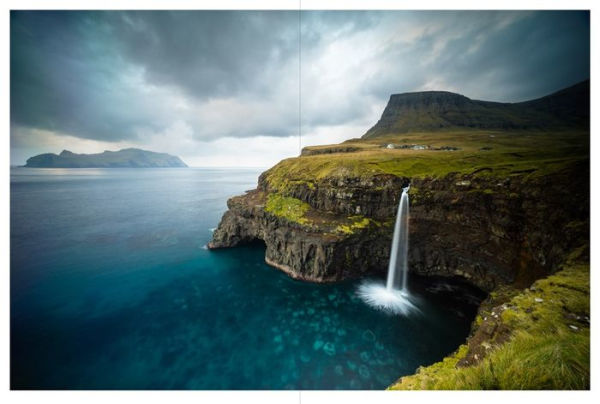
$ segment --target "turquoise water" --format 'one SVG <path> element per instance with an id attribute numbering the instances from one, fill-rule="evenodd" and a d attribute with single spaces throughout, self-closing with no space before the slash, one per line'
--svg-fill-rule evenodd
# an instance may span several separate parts
<path id="1" fill-rule="evenodd" d="M 296 281 L 264 263 L 264 243 L 211 252 L 203 248 L 226 208 L 226 199 L 256 186 L 259 169 L 39 169 L 13 168 L 11 172 L 11 388 L 16 389 L 382 389 L 403 375 L 411 373 L 419 366 L 433 363 L 455 349 L 465 339 L 481 294 L 463 285 L 440 280 L 411 278 L 412 289 L 420 295 L 422 315 L 409 318 L 389 315 L 370 308 L 355 295 L 359 281 L 320 285 Z"/>

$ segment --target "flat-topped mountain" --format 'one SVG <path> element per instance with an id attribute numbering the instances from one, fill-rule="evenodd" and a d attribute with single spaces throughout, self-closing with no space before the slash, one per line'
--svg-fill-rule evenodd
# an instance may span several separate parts
<path id="1" fill-rule="evenodd" d="M 164 153 L 160 153 L 133 148 L 129 148 L 116 151 L 104 151 L 103 153 L 89 154 L 77 154 L 64 149 L 59 155 L 52 153 L 48 153 L 42 154 L 29 158 L 26 163 L 25 167 L 54 168 L 124 168 L 177 167 L 188 167 L 179 157 Z"/>
<path id="2" fill-rule="evenodd" d="M 392 95 L 380 119 L 362 138 L 371 138 L 400 133 L 428 131 L 444 129 L 461 128 L 496 129 L 552 129 L 575 128 L 587 129 L 589 125 L 590 108 L 589 93 L 589 80 L 538 99 L 516 103 L 504 103 L 474 100 L 459 94 L 443 91 L 432 91 L 405 93 Z"/>

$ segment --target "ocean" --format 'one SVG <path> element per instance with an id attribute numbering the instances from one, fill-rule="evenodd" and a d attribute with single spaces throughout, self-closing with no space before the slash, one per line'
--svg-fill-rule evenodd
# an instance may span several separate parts
<path id="1" fill-rule="evenodd" d="M 256 187 L 259 169 L 170 168 L 166 169 L 35 169 L 11 167 L 10 190 L 10 318 L 11 389 L 383 389 L 404 375 L 414 373 L 417 367 L 437 362 L 464 342 L 482 295 L 478 291 L 450 280 L 410 278 L 411 290 L 420 295 L 420 314 L 407 317 L 387 314 L 367 306 L 356 294 L 360 279 L 331 284 L 315 284 L 295 280 L 264 263 L 264 242 L 236 248 L 212 251 L 205 247 L 225 210 L 227 198 Z"/>

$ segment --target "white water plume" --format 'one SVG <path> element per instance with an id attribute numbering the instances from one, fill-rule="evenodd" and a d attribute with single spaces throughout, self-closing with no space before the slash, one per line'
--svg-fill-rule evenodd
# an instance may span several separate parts
<path id="1" fill-rule="evenodd" d="M 414 303 L 414 298 L 410 295 L 408 287 L 408 262 L 409 200 L 408 192 L 410 185 L 403 189 L 398 208 L 393 235 L 388 272 L 387 281 L 385 285 L 376 282 L 368 281 L 361 284 L 358 291 L 358 295 L 368 304 L 374 307 L 391 313 L 407 315 L 411 312 L 418 311 L 417 307 Z"/>

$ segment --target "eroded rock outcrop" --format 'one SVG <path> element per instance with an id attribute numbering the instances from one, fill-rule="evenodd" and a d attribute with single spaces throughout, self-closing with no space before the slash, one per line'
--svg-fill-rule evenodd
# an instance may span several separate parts
<path id="1" fill-rule="evenodd" d="M 267 263 L 282 270 L 295 278 L 317 282 L 335 281 L 359 276 L 377 270 L 389 248 L 384 241 L 390 236 L 387 227 L 369 222 L 365 229 L 357 229 L 355 234 L 340 229 L 345 223 L 350 230 L 355 222 L 329 213 L 320 214 L 315 208 L 306 213 L 310 221 L 303 224 L 269 212 L 266 207 L 268 192 L 258 189 L 241 196 L 231 198 L 228 202 L 229 210 L 225 213 L 208 246 L 211 249 L 235 246 L 258 239 L 263 240 L 266 245 L 265 259 Z M 371 251 L 364 255 L 363 251 Z"/>
<path id="2" fill-rule="evenodd" d="M 589 170 L 586 162 L 580 162 L 548 175 L 538 176 L 516 175 L 504 178 L 480 175 L 449 174 L 442 178 L 406 178 L 389 175 L 379 175 L 369 178 L 335 177 L 309 183 L 297 183 L 282 190 L 268 182 L 269 172 L 262 174 L 257 189 L 228 201 L 229 208 L 215 232 L 209 248 L 231 247 L 257 239 L 266 241 L 266 262 L 297 278 L 320 282 L 360 277 L 370 273 L 386 273 L 393 223 L 402 187 L 411 182 L 410 244 L 409 265 L 411 271 L 425 275 L 461 276 L 488 292 L 501 284 L 529 285 L 535 280 L 554 271 L 570 250 L 584 243 L 588 235 L 589 205 Z M 308 205 L 300 221 L 268 209 L 268 195 L 281 195 Z"/>

